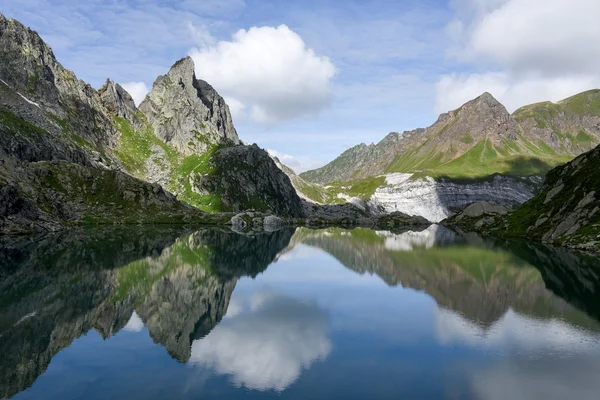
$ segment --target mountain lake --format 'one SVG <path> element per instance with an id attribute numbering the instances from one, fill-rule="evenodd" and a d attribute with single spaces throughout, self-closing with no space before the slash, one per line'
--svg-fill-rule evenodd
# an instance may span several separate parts
<path id="1" fill-rule="evenodd" d="M 600 263 L 597 257 L 536 243 L 460 235 L 434 224 L 424 230 L 391 232 L 366 229 L 285 229 L 271 233 L 238 233 L 222 229 L 145 226 L 93 229 L 36 237 L 0 237 L 0 398 L 23 399 L 317 399 L 598 399 L 600 391 Z"/>

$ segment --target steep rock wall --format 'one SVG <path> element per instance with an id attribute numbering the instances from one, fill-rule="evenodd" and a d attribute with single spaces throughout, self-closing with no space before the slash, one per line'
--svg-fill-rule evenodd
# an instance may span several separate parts
<path id="1" fill-rule="evenodd" d="M 368 202 L 373 208 L 378 208 L 383 212 L 392 212 L 397 211 L 412 215 L 420 215 L 432 222 L 439 222 L 461 209 L 474 202 L 487 201 L 492 201 L 512 207 L 523 203 L 533 197 L 541 179 L 535 178 L 521 179 L 502 176 L 496 176 L 490 180 L 470 183 L 460 183 L 440 180 L 436 181 L 430 178 L 424 179 L 410 180 L 412 174 L 395 173 L 386 176 L 386 186 L 379 187 Z"/>

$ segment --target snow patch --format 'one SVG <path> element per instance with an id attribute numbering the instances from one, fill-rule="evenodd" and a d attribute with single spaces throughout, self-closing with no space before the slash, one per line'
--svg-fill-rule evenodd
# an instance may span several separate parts
<path id="1" fill-rule="evenodd" d="M 17 94 L 22 97 L 25 101 L 32 105 L 37 106 L 35 107 L 41 108 L 39 104 L 35 102 L 32 101 L 20 93 L 18 91 Z"/>
<path id="2" fill-rule="evenodd" d="M 468 184 L 461 184 L 445 181 L 437 182 L 430 178 L 411 180 L 411 174 L 397 173 L 385 175 L 387 185 L 379 187 L 369 201 L 367 206 L 379 206 L 386 212 L 398 211 L 410 215 L 418 215 L 436 223 L 451 215 L 455 209 L 461 209 L 475 202 L 492 200 L 503 205 L 511 206 L 525 202 L 533 196 L 534 187 L 520 180 L 506 177 L 496 177 L 493 181 Z"/>
<path id="3" fill-rule="evenodd" d="M 14 326 L 17 326 L 24 322 L 26 320 L 30 318 L 35 316 L 36 314 L 35 310 L 34 312 L 28 314 L 22 317 Z"/>

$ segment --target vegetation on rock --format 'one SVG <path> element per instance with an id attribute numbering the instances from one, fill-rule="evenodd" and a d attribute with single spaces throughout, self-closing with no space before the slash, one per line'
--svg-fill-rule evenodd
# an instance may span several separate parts
<path id="1" fill-rule="evenodd" d="M 462 212 L 442 222 L 449 226 L 455 226 L 463 230 L 477 230 L 489 235 L 527 238 L 590 251 L 600 252 L 600 146 L 593 150 L 583 154 L 567 164 L 557 167 L 549 172 L 543 185 L 538 194 L 512 212 L 505 215 L 492 215 L 488 214 L 469 216 Z"/>
<path id="2" fill-rule="evenodd" d="M 490 95 L 486 93 L 456 110 L 440 115 L 436 123 L 427 128 L 401 133 L 392 132 L 379 143 L 369 145 L 361 144 L 346 151 L 332 162 L 319 169 L 303 173 L 299 176 L 308 181 L 326 185 L 336 182 L 340 186 L 353 186 L 358 179 L 364 186 L 364 180 L 380 179 L 374 177 L 396 172 L 413 174 L 414 179 L 425 177 L 442 178 L 454 180 L 471 179 L 486 179 L 496 174 L 519 177 L 543 176 L 552 168 L 569 161 L 576 156 L 600 143 L 600 132 L 596 129 L 600 119 L 600 90 L 594 90 L 571 97 L 558 103 L 547 102 L 523 107 L 511 115 Z"/>

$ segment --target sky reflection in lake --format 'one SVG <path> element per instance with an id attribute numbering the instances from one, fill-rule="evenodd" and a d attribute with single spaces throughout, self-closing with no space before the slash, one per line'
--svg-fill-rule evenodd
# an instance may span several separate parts
<path id="1" fill-rule="evenodd" d="M 0 350 L 6 355 L 1 365 L 0 396 L 18 399 L 191 398 L 368 398 L 561 399 L 566 398 L 595 399 L 600 391 L 600 327 L 597 309 L 597 259 L 545 246 L 458 236 L 436 225 L 424 231 L 398 233 L 332 229 L 321 231 L 302 229 L 247 236 L 222 231 L 125 233 L 130 242 L 115 250 L 116 244 L 97 246 L 115 234 L 52 239 L 56 242 L 8 243 L 2 249 L 3 258 L 14 261 L 5 265 L 1 276 Z"/>

